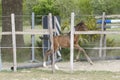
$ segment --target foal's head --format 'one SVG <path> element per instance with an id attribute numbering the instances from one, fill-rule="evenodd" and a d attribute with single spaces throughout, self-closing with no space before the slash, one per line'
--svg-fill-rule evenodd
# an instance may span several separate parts
<path id="1" fill-rule="evenodd" d="M 88 29 L 84 22 L 82 21 L 76 25 L 75 28 L 76 31 L 87 31 Z"/>

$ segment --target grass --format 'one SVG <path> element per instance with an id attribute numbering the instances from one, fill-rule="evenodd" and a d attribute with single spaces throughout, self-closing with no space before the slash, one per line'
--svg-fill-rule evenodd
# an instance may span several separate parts
<path id="1" fill-rule="evenodd" d="M 114 72 L 98 71 L 76 71 L 72 73 L 68 72 L 60 71 L 56 71 L 53 75 L 51 71 L 51 70 L 34 69 L 28 69 L 26 70 L 20 70 L 17 72 L 13 72 L 3 71 L 0 73 L 1 79 L 2 80 L 9 80 L 7 79 L 12 80 L 119 80 L 120 78 L 120 72 Z"/>

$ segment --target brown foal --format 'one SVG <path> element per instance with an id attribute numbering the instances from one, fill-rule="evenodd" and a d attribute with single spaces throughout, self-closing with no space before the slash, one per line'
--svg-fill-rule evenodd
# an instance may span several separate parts
<path id="1" fill-rule="evenodd" d="M 54 47 L 54 53 L 57 52 L 60 47 L 63 48 L 70 48 L 70 31 L 68 34 L 64 35 L 55 36 L 53 37 Z M 79 59 L 80 52 L 82 51 L 90 64 L 93 64 L 92 60 L 90 58 L 82 47 L 80 47 L 78 43 L 79 39 L 79 34 L 74 34 L 74 48 L 79 50 L 77 55 L 76 58 Z M 75 27 L 75 31 L 87 31 L 88 29 L 84 22 L 82 22 L 78 23 Z M 43 66 L 46 67 L 46 62 L 48 55 L 52 55 L 53 54 L 51 49 L 49 50 L 47 50 L 45 54 L 44 63 L 43 61 Z M 58 69 L 56 65 L 55 64 L 55 68 Z M 51 60 L 53 63 L 52 59 Z"/>

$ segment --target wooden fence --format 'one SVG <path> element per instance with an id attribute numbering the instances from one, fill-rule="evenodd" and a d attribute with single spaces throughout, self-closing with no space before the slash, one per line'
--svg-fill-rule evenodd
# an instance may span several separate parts
<path id="1" fill-rule="evenodd" d="M 74 57 L 73 59 L 74 55 L 74 43 L 73 42 L 74 36 L 72 35 L 77 34 L 97 34 L 101 35 L 100 42 L 100 46 L 99 47 L 89 48 L 85 48 L 88 49 L 98 49 L 99 51 L 99 57 L 105 57 L 106 55 L 106 49 L 120 49 L 120 47 L 107 47 L 106 44 L 106 37 L 105 36 L 108 34 L 120 34 L 120 31 L 105 31 L 104 28 L 105 25 L 104 24 L 105 18 L 117 18 L 115 17 L 120 18 L 120 15 L 105 15 L 104 11 L 102 16 L 97 16 L 94 18 L 98 18 L 96 19 L 101 18 L 102 18 L 101 30 L 99 31 L 74 31 L 74 18 L 75 14 L 73 13 L 71 13 L 71 43 L 70 47 L 71 45 L 70 50 L 70 59 L 71 73 L 73 70 L 73 61 Z M 104 38 L 105 40 L 103 43 L 102 39 Z M 102 51 L 103 49 L 103 53 Z"/>
<path id="2" fill-rule="evenodd" d="M 13 60 L 14 58 L 13 64 L 14 62 L 13 67 L 14 71 L 17 71 L 17 64 L 16 49 L 16 35 L 20 35 L 23 34 L 21 35 L 27 34 L 34 35 L 39 34 L 43 34 L 41 35 L 46 34 L 50 34 L 50 39 L 53 45 L 53 33 L 53 32 L 57 30 L 52 29 L 52 22 L 51 18 L 52 20 L 52 16 L 53 15 L 49 14 L 49 29 L 43 29 L 39 30 L 33 29 L 27 30 L 23 32 L 24 31 L 15 31 L 15 15 L 13 14 L 11 14 L 12 31 L 13 32 L 1 32 L 0 35 L 12 35 L 13 52 Z M 73 40 L 74 42 L 74 36 L 72 35 L 77 34 L 98 34 L 102 35 L 106 34 L 104 35 L 109 34 L 120 34 L 120 31 L 103 31 L 105 30 L 97 31 L 74 31 L 74 18 L 75 14 L 73 13 L 71 13 L 71 34 L 70 34 L 71 36 L 70 41 L 71 39 L 70 51 L 71 49 L 70 54 L 70 66 L 71 72 L 72 72 L 74 68 L 73 64 L 74 50 L 74 44 Z M 105 47 L 100 46 L 102 47 L 96 47 L 92 49 L 96 49 L 103 50 L 110 49 L 120 49 L 120 47 L 109 47 L 103 46 Z M 102 19 L 103 21 L 101 25 L 102 25 L 102 29 L 104 27 L 104 23 L 105 17 L 108 17 L 104 15 L 106 14 L 103 14 Z M 55 72 L 54 66 L 54 62 L 53 64 L 52 71 Z M 53 50 L 53 46 L 52 44 L 51 47 Z M 101 55 L 101 50 L 99 54 Z M 101 16 L 100 17 L 101 19 Z"/>
<path id="3" fill-rule="evenodd" d="M 12 43 L 13 47 L 12 45 L 13 51 L 13 70 L 16 71 L 17 71 L 17 58 L 16 54 L 17 56 L 16 51 L 17 50 L 16 47 L 17 49 L 16 44 L 16 35 L 22 35 L 27 34 L 32 35 L 41 34 L 41 35 L 45 34 L 49 34 L 50 36 L 50 40 L 52 45 L 53 45 L 53 32 L 55 32 L 55 29 L 52 29 L 52 15 L 50 12 L 48 16 L 49 20 L 49 29 L 42 29 L 40 30 L 32 29 L 24 31 L 15 31 L 15 15 L 13 12 L 11 15 L 11 19 L 12 31 L 10 32 L 1 32 L 0 35 L 12 35 Z M 53 66 L 52 70 L 54 73 L 55 68 L 54 70 L 54 63 Z M 52 46 L 50 47 L 53 49 Z M 1 68 L 1 64 L 0 66 Z"/>

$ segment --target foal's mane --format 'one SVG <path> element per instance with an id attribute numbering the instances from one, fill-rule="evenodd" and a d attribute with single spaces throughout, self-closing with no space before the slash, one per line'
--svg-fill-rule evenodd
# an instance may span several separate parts
<path id="1" fill-rule="evenodd" d="M 79 22 L 75 27 L 74 25 L 74 28 L 76 31 L 85 23 L 83 21 Z M 66 34 L 70 35 L 71 31 L 68 33 Z"/>
<path id="2" fill-rule="evenodd" d="M 84 26 L 84 22 L 82 21 L 80 22 L 75 26 L 75 30 L 78 30 L 83 24 Z"/>

